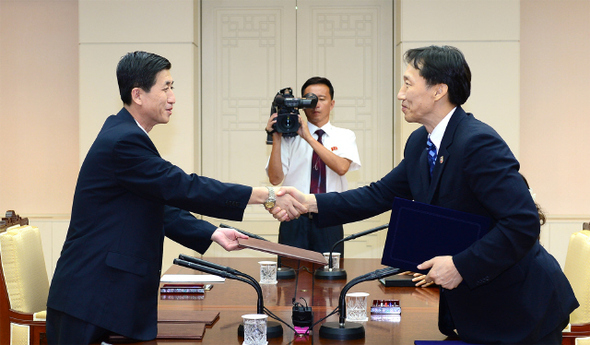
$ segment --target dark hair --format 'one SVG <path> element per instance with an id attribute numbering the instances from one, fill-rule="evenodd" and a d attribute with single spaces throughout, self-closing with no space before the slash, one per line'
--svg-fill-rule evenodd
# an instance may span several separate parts
<path id="1" fill-rule="evenodd" d="M 132 89 L 139 87 L 148 93 L 155 83 L 157 74 L 161 71 L 171 69 L 171 63 L 165 58 L 156 54 L 150 53 L 143 51 L 135 51 L 127 54 L 121 58 L 117 66 L 116 72 L 121 100 L 127 105 L 131 104 L 131 93 Z"/>
<path id="2" fill-rule="evenodd" d="M 537 211 L 539 216 L 540 224 L 543 225 L 546 223 L 546 217 L 543 210 L 541 209 L 540 205 L 535 202 L 535 207 L 536 205 Z M 520 174 L 526 185 L 530 192 L 530 187 L 528 182 L 524 175 L 522 173 Z"/>
<path id="3" fill-rule="evenodd" d="M 307 87 L 311 85 L 320 84 L 326 85 L 329 89 L 331 99 L 334 99 L 334 89 L 331 83 L 327 78 L 323 77 L 315 76 L 317 77 L 312 77 L 307 80 L 303 85 L 301 88 L 301 96 L 304 96 L 304 92 Z"/>
<path id="4" fill-rule="evenodd" d="M 428 86 L 432 86 L 438 84 L 446 84 L 448 87 L 449 100 L 453 105 L 458 106 L 466 102 L 470 95 L 471 71 L 461 51 L 454 47 L 448 46 L 430 46 L 408 50 L 404 56 L 406 63 L 410 64 L 419 71 L 420 75 L 425 79 Z"/>

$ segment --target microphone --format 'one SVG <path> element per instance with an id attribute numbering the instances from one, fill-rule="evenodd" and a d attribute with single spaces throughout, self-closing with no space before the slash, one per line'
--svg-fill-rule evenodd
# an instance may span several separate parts
<path id="1" fill-rule="evenodd" d="M 321 338 L 335 339 L 339 340 L 360 339 L 365 337 L 365 330 L 363 324 L 351 322 L 346 323 L 346 306 L 345 297 L 350 288 L 355 285 L 362 282 L 384 278 L 398 273 L 400 268 L 386 267 L 362 275 L 353 279 L 342 288 L 339 298 L 339 303 L 338 308 L 340 316 L 338 322 L 325 322 L 320 328 L 319 334 Z"/>
<path id="2" fill-rule="evenodd" d="M 334 250 L 339 244 L 349 240 L 355 239 L 384 229 L 389 227 L 389 224 L 385 224 L 374 228 L 350 235 L 342 239 L 335 242 L 330 251 L 329 255 L 328 264 L 328 268 L 320 268 L 315 270 L 314 275 L 316 279 L 334 280 L 343 279 L 347 278 L 346 270 L 338 268 L 333 268 L 332 255 Z"/>
<path id="3" fill-rule="evenodd" d="M 201 259 L 183 254 L 180 254 L 178 259 L 194 263 L 195 264 L 204 266 L 208 267 L 224 272 L 238 276 L 240 276 L 250 280 L 251 281 L 255 281 L 254 278 L 246 274 L 232 268 L 214 263 Z M 234 278 L 229 278 L 232 279 Z"/>
<path id="4" fill-rule="evenodd" d="M 220 226 L 220 227 L 225 228 L 229 228 L 237 231 L 250 237 L 265 241 L 269 241 L 268 240 L 258 235 L 248 232 L 244 230 L 238 229 L 232 226 L 225 224 L 221 223 Z"/>
<path id="5" fill-rule="evenodd" d="M 296 275 L 295 270 L 289 267 L 282 267 L 280 264 L 280 258 L 278 258 L 277 279 L 294 279 Z M 234 227 L 226 224 L 220 223 L 220 227 L 233 229 L 250 237 L 265 241 L 269 241 L 268 240 L 260 236 Z"/>
<path id="6" fill-rule="evenodd" d="M 178 259 L 173 260 L 174 264 L 186 267 L 226 278 L 244 282 L 254 287 L 257 293 L 257 314 L 264 314 L 264 306 L 262 290 L 260 284 L 252 277 L 235 269 L 209 262 L 208 261 L 180 254 Z M 267 321 L 267 337 L 269 338 L 282 337 L 283 333 L 282 327 L 278 322 L 272 321 Z M 238 328 L 238 335 L 243 336 L 244 334 L 243 323 Z"/>
<path id="7" fill-rule="evenodd" d="M 245 278 L 224 270 L 211 267 L 215 264 L 201 260 L 196 258 L 192 258 L 188 261 L 181 258 L 177 259 L 173 259 L 173 263 L 177 265 L 186 267 L 207 273 L 214 275 L 220 276 L 226 278 L 240 281 L 244 282 L 252 286 L 256 291 L 258 295 L 257 306 L 257 314 L 264 314 L 263 308 L 264 308 L 262 297 L 262 290 L 260 286 L 253 278 L 251 279 Z M 186 256 L 182 255 L 178 257 L 186 258 Z"/>

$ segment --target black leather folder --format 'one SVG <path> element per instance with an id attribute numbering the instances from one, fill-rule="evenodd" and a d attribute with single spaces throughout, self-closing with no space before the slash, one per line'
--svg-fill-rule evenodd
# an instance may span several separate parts
<path id="1" fill-rule="evenodd" d="M 489 231 L 491 220 L 487 217 L 417 202 L 399 198 L 395 198 L 393 203 L 390 221 L 381 263 L 388 266 L 400 268 L 400 271 L 409 271 L 427 273 L 427 270 L 418 270 L 417 265 L 436 256 L 447 255 L 454 255 L 464 250 L 481 238 Z"/>
<path id="2" fill-rule="evenodd" d="M 404 275 L 398 274 L 386 278 L 382 278 L 378 280 L 386 287 L 415 287 L 416 282 L 411 281 L 414 277 L 411 275 Z"/>

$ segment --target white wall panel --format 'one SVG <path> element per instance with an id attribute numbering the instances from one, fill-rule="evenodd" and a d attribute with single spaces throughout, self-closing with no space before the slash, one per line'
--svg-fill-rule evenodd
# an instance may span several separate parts
<path id="1" fill-rule="evenodd" d="M 401 20 L 401 34 L 404 41 L 420 41 L 424 42 L 439 41 L 510 41 L 519 39 L 520 25 L 520 0 L 445 0 L 441 1 L 425 0 L 398 0 L 402 3 L 400 16 Z"/>
<path id="2" fill-rule="evenodd" d="M 266 135 L 264 129 L 270 115 L 270 106 L 275 95 L 281 88 L 292 87 L 296 95 L 300 96 L 300 86 L 311 76 L 320 75 L 329 78 L 334 83 L 336 104 L 331 119 L 333 124 L 355 131 L 362 164 L 362 170 L 346 174 L 351 188 L 367 184 L 381 177 L 392 168 L 392 1 L 309 1 L 305 0 L 263 1 L 208 1 L 203 1 L 203 48 L 203 92 L 203 174 L 226 181 L 255 185 L 270 185 L 264 169 L 270 152 L 270 146 L 265 144 Z M 278 225 L 261 206 L 248 206 L 244 223 L 225 222 L 239 228 L 269 237 L 278 235 Z M 347 234 L 386 223 L 388 214 L 368 221 L 344 226 Z M 383 235 L 371 237 L 375 246 Z"/>
<path id="3" fill-rule="evenodd" d="M 80 43 L 191 43 L 197 40 L 199 26 L 194 24 L 198 22 L 199 1 L 194 0 L 78 0 L 79 6 L 80 30 L 79 29 Z"/>
<path id="4" fill-rule="evenodd" d="M 360 170 L 346 174 L 350 189 L 366 185 L 381 178 L 393 168 L 393 5 L 392 1 L 376 0 L 369 1 L 349 0 L 344 1 L 320 0 L 298 0 L 297 21 L 297 83 L 299 87 L 310 77 L 317 75 L 324 76 L 332 81 L 335 91 L 335 106 L 331 116 L 331 121 L 334 125 L 350 129 L 355 132 L 362 166 Z M 356 257 L 381 256 L 386 234 L 386 230 L 345 244 L 347 256 Z M 389 212 L 370 219 L 344 225 L 345 234 L 357 233 L 389 222 Z"/>
<path id="5" fill-rule="evenodd" d="M 396 46 L 395 50 L 396 62 L 395 71 L 401 76 L 406 67 L 402 54 L 409 49 L 430 45 L 450 45 L 459 48 L 464 54 L 472 72 L 472 86 L 471 95 L 467 103 L 463 106 L 466 111 L 471 112 L 479 119 L 495 128 L 508 144 L 518 159 L 520 147 L 520 2 L 516 0 L 499 0 L 495 1 L 475 0 L 451 0 L 439 1 L 417 0 L 396 0 Z M 399 162 L 403 155 L 403 146 L 410 133 L 419 126 L 406 123 L 401 112 L 399 101 L 396 101 L 395 112 L 396 143 L 395 162 Z M 395 79 L 396 93 L 399 89 L 401 78 Z"/>
<path id="6" fill-rule="evenodd" d="M 393 111 L 392 107 L 393 73 L 393 29 L 392 22 L 393 10 L 391 1 L 361 1 L 355 0 L 339 1 L 336 7 L 334 1 L 300 0 L 298 4 L 297 85 L 301 86 L 309 77 L 317 75 L 324 76 L 331 80 L 335 89 L 335 106 L 331 116 L 331 122 L 335 125 L 353 130 L 356 134 L 362 167 L 356 174 L 347 175 L 350 189 L 365 185 L 381 177 L 392 169 L 392 135 Z"/>

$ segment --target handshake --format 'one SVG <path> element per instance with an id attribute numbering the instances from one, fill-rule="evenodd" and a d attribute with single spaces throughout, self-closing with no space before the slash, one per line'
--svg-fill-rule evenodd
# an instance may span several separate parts
<path id="1" fill-rule="evenodd" d="M 269 187 L 274 189 L 276 198 L 275 206 L 267 210 L 280 222 L 293 220 L 297 218 L 302 214 L 310 212 L 317 212 L 317 205 L 315 195 L 309 194 L 304 194 L 293 187 Z M 227 251 L 231 251 L 240 249 L 238 239 L 241 238 L 246 239 L 248 236 L 234 229 L 223 227 L 218 227 L 211 236 L 211 240 L 217 243 Z M 253 187 L 252 195 L 247 204 L 264 204 L 269 195 L 269 190 L 265 187 Z"/>
<path id="2" fill-rule="evenodd" d="M 281 187 L 275 189 L 276 197 L 276 202 L 274 207 L 268 210 L 274 217 L 276 219 L 282 222 L 285 221 L 289 221 L 297 218 L 302 214 L 310 212 L 314 212 L 317 213 L 317 205 L 315 195 L 311 194 L 304 194 L 295 188 L 293 187 Z"/>

